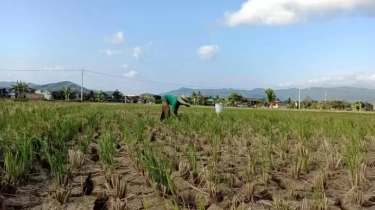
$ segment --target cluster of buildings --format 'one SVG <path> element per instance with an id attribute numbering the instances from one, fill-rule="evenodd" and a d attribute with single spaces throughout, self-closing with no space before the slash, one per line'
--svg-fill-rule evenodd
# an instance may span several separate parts
<path id="1" fill-rule="evenodd" d="M 52 93 L 48 91 L 41 90 L 37 90 L 34 92 L 29 92 L 24 94 L 26 99 L 35 100 L 51 100 L 52 98 Z M 14 99 L 17 97 L 16 93 L 11 92 L 10 90 L 5 88 L 1 88 L 0 91 L 0 98 L 9 98 Z"/>
<path id="2" fill-rule="evenodd" d="M 134 103 L 154 103 L 155 101 L 156 100 L 161 99 L 161 96 L 155 95 L 150 96 L 152 97 L 146 97 L 146 94 L 137 95 L 133 95 L 127 94 L 128 95 L 123 95 L 122 99 L 120 101 L 116 101 L 112 95 L 108 95 L 104 101 L 113 102 Z M 24 97 L 27 99 L 32 100 L 52 100 L 53 98 L 53 93 L 49 91 L 43 90 L 37 90 L 33 92 L 24 93 Z M 17 94 L 12 92 L 8 89 L 4 88 L 0 88 L 0 98 L 6 98 L 13 99 L 17 98 Z M 98 98 L 93 98 L 92 101 L 102 101 L 104 100 L 102 100 Z M 80 100 L 80 96 L 76 99 Z"/>
<path id="3" fill-rule="evenodd" d="M 159 100 L 161 100 L 161 96 L 157 95 L 152 95 L 152 98 L 148 93 L 146 98 L 146 94 L 134 95 L 127 94 L 118 102 L 129 103 L 137 103 L 141 104 L 154 103 Z M 53 100 L 53 95 L 50 91 L 42 90 L 35 90 L 37 91 L 25 93 L 25 98 L 31 100 Z M 260 107 L 262 100 L 255 98 L 244 98 L 243 100 L 236 103 L 235 106 L 240 107 Z M 0 88 L 0 98 L 9 98 L 13 99 L 17 98 L 16 94 L 12 92 L 5 88 Z M 276 99 L 274 106 L 271 108 L 287 108 L 288 104 L 280 101 Z M 211 106 L 215 106 L 215 99 L 206 99 L 205 105 Z M 112 96 L 108 96 L 106 102 L 116 102 Z M 98 100 L 93 100 L 96 101 Z"/>

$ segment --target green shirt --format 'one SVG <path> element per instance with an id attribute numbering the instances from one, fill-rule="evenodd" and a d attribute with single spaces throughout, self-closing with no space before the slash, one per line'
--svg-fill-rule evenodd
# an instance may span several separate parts
<path id="1" fill-rule="evenodd" d="M 180 103 L 179 104 L 177 96 L 168 94 L 167 95 L 163 95 L 162 97 L 162 101 L 166 101 L 171 107 L 173 112 L 175 112 L 179 109 Z"/>

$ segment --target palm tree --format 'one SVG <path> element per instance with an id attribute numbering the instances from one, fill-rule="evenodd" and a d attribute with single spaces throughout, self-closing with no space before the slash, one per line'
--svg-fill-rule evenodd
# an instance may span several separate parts
<path id="1" fill-rule="evenodd" d="M 65 86 L 65 88 L 64 86 L 61 90 L 64 96 L 65 96 L 65 100 L 69 100 L 71 92 L 71 91 L 70 87 Z"/>
<path id="2" fill-rule="evenodd" d="M 273 89 L 269 88 L 265 90 L 265 93 L 267 97 L 268 102 L 270 107 L 273 108 L 274 102 L 275 104 L 276 96 L 276 95 Z"/>
<path id="3" fill-rule="evenodd" d="M 24 97 L 26 92 L 28 92 L 29 88 L 27 83 L 22 81 L 18 82 L 17 80 L 16 84 L 12 85 L 11 91 L 15 93 L 16 93 L 17 98 L 21 98 Z"/>

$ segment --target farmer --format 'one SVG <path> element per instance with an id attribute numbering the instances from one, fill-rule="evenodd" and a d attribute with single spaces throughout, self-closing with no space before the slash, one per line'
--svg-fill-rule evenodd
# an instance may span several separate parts
<path id="1" fill-rule="evenodd" d="M 191 105 L 186 102 L 186 96 L 178 97 L 174 95 L 167 94 L 162 96 L 162 112 L 160 120 L 162 121 L 163 120 L 170 117 L 170 106 L 171 106 L 173 114 L 177 117 L 180 118 L 180 116 L 178 114 L 178 110 L 181 104 L 182 105 L 189 107 Z"/>

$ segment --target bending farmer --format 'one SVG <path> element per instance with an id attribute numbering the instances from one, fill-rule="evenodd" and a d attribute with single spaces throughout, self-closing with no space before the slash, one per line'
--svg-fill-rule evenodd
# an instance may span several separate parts
<path id="1" fill-rule="evenodd" d="M 181 104 L 182 105 L 189 107 L 190 107 L 190 103 L 189 105 L 185 100 L 186 97 L 178 97 L 174 95 L 167 94 L 162 96 L 162 112 L 160 120 L 164 120 L 166 118 L 170 117 L 170 106 L 171 106 L 173 114 L 179 118 L 180 117 L 178 114 L 178 110 Z"/>

